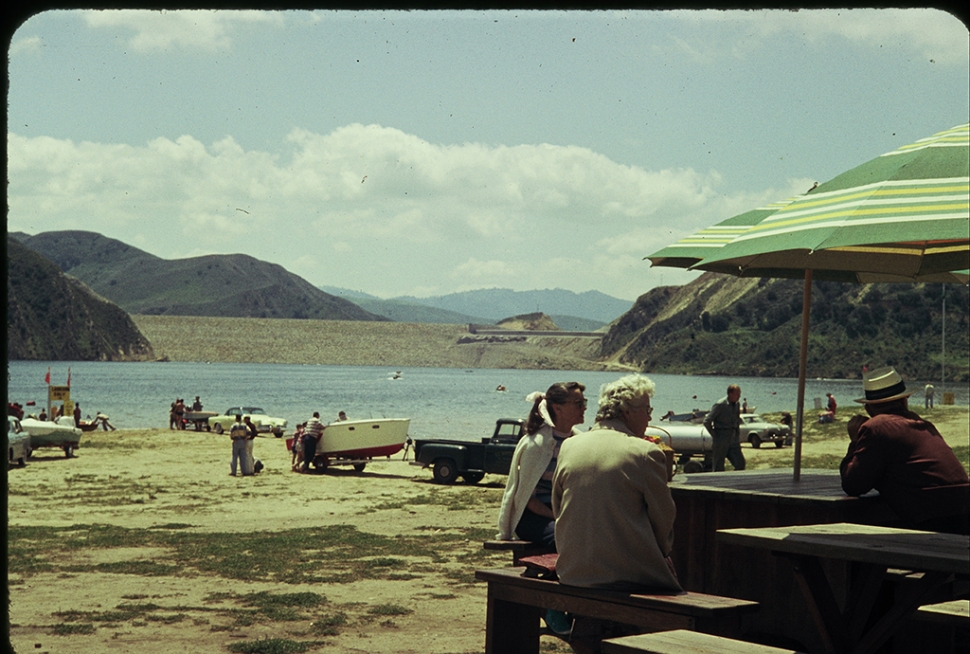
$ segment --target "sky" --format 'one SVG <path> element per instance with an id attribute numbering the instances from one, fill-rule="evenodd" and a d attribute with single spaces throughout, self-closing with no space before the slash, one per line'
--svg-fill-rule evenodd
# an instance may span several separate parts
<path id="1" fill-rule="evenodd" d="M 688 283 L 697 273 L 650 265 L 644 257 L 707 225 L 796 194 L 885 152 L 968 121 L 970 117 L 970 32 L 958 18 L 933 8 L 781 11 L 51 11 L 32 16 L 11 35 L 8 56 L 8 230 L 31 234 L 59 230 L 92 230 L 166 259 L 241 252 L 282 266 L 315 285 L 341 287 L 382 297 L 441 295 L 482 288 L 595 290 L 630 301 L 656 286 Z"/>

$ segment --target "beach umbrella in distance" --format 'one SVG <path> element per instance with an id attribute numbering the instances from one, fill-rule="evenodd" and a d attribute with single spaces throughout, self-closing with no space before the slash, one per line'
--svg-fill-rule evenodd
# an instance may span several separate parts
<path id="1" fill-rule="evenodd" d="M 945 282 L 966 283 L 970 260 L 970 125 L 964 124 L 902 147 L 849 170 L 779 208 L 717 248 L 712 248 L 689 268 L 750 277 L 804 278 L 794 463 L 794 478 L 799 480 L 811 290 L 812 279 L 863 282 Z M 647 256 L 657 265 L 677 265 L 655 260 L 656 254 Z"/>

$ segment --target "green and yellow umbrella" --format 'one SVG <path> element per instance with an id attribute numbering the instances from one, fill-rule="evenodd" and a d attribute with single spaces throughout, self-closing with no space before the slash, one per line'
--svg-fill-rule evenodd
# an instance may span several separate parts
<path id="1" fill-rule="evenodd" d="M 805 270 L 815 271 L 815 278 L 861 282 L 890 281 L 943 281 L 949 271 L 970 269 L 970 125 L 964 124 L 888 153 L 844 173 L 788 203 L 695 264 L 696 268 L 745 276 L 802 277 Z"/>
<path id="2" fill-rule="evenodd" d="M 726 221 L 646 257 L 656 265 L 684 267 L 750 277 L 805 278 L 795 437 L 794 478 L 799 479 L 811 288 L 812 279 L 861 282 L 967 282 L 970 265 L 970 124 L 963 124 L 888 153 L 852 169 L 798 197 L 783 202 L 777 210 L 757 209 Z M 726 242 L 717 240 L 717 227 L 730 225 L 741 230 Z M 699 236 L 707 231 L 710 235 L 706 241 Z"/>

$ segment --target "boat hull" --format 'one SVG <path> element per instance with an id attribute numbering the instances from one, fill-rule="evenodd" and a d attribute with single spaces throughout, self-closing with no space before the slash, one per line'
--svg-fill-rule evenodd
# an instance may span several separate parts
<path id="1" fill-rule="evenodd" d="M 316 455 L 331 458 L 347 458 L 362 459 L 392 455 L 404 448 L 408 435 L 410 419 L 377 419 L 375 420 L 360 420 L 332 423 L 325 428 L 317 445 Z"/>
<path id="2" fill-rule="evenodd" d="M 73 426 L 73 419 L 69 418 L 61 419 L 69 421 L 71 424 L 37 420 L 30 418 L 21 419 L 21 428 L 30 434 L 31 449 L 35 450 L 44 447 L 53 447 L 61 449 L 68 447 L 74 448 L 79 446 L 82 431 Z"/>

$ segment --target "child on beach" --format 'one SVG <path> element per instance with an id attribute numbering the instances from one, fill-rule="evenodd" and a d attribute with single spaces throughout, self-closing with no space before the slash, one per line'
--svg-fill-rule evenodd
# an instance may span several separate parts
<path id="1" fill-rule="evenodd" d="M 296 426 L 296 431 L 292 439 L 291 452 L 291 468 L 295 471 L 297 471 L 302 463 L 303 439 L 306 423 L 301 423 Z"/>

